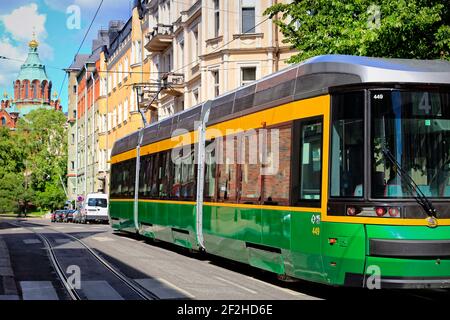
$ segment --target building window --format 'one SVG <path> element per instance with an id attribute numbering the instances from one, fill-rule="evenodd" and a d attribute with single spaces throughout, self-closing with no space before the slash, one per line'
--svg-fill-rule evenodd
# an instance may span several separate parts
<path id="1" fill-rule="evenodd" d="M 242 33 L 255 33 L 255 8 L 253 7 L 243 7 L 242 10 Z"/>
<path id="2" fill-rule="evenodd" d="M 197 27 L 196 28 L 193 32 L 194 42 L 193 40 L 194 45 L 193 52 L 195 58 L 197 58 L 199 55 L 199 35 Z"/>
<path id="3" fill-rule="evenodd" d="M 217 70 L 211 72 L 212 74 L 214 86 L 214 97 L 215 97 L 219 96 L 220 92 L 219 87 L 219 71 Z"/>
<path id="4" fill-rule="evenodd" d="M 126 99 L 124 103 L 124 121 L 127 121 L 128 117 L 128 99 Z"/>
<path id="5" fill-rule="evenodd" d="M 121 84 L 123 77 L 123 69 L 122 64 L 119 64 L 118 71 L 118 83 Z"/>
<path id="6" fill-rule="evenodd" d="M 220 24 L 220 17 L 219 4 L 219 0 L 214 0 L 214 23 L 215 23 L 214 27 L 215 33 L 215 37 L 217 37 L 219 36 Z"/>
<path id="7" fill-rule="evenodd" d="M 1 125 L 4 126 L 6 125 L 6 118 L 4 117 L 2 117 L 1 121 Z"/>
<path id="8" fill-rule="evenodd" d="M 77 87 L 75 84 L 73 87 L 73 93 L 76 94 L 77 92 Z"/>
<path id="9" fill-rule="evenodd" d="M 123 116 L 122 109 L 122 105 L 120 104 L 118 108 L 118 124 L 121 124 L 122 122 L 122 114 Z"/>
<path id="10" fill-rule="evenodd" d="M 179 42 L 180 49 L 180 53 L 179 58 L 180 56 L 179 66 L 183 65 L 184 51 L 184 39 Z"/>
<path id="11" fill-rule="evenodd" d="M 245 68 L 241 68 L 241 85 L 245 85 L 252 82 L 256 80 L 256 67 L 243 67 Z"/>
<path id="12" fill-rule="evenodd" d="M 129 66 L 128 57 L 125 58 L 124 67 L 124 76 L 125 78 L 128 77 L 129 70 Z"/>
<path id="13" fill-rule="evenodd" d="M 199 92 L 198 88 L 196 89 L 194 89 L 193 92 L 193 104 L 194 106 L 198 104 L 199 98 Z"/>
<path id="14" fill-rule="evenodd" d="M 73 161 L 71 161 L 71 170 L 75 170 L 75 162 Z"/>
<path id="15" fill-rule="evenodd" d="M 71 143 L 74 144 L 75 142 L 75 134 L 71 134 Z"/>

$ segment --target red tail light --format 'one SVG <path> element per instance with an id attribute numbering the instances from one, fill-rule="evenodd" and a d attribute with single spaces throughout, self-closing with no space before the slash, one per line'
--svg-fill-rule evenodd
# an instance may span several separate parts
<path id="1" fill-rule="evenodd" d="M 391 217 L 398 217 L 400 214 L 400 210 L 397 208 L 389 208 L 388 213 Z"/>
<path id="2" fill-rule="evenodd" d="M 377 207 L 375 210 L 376 215 L 379 217 L 381 217 L 385 215 L 386 213 L 386 209 L 382 207 Z"/>
<path id="3" fill-rule="evenodd" d="M 357 211 L 355 207 L 348 207 L 347 210 L 347 215 L 350 216 L 355 216 L 357 213 Z"/>

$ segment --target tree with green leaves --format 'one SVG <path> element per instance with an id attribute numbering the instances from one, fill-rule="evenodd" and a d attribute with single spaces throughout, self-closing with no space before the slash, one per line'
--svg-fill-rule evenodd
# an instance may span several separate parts
<path id="1" fill-rule="evenodd" d="M 445 59 L 450 60 L 450 8 L 448 0 L 427 1 L 423 0 L 400 0 L 396 1 L 386 0 L 352 0 L 346 1 L 324 0 L 298 0 L 288 4 L 279 3 L 267 9 L 264 13 L 271 17 L 285 37 L 284 42 L 292 44 L 300 52 L 290 58 L 289 63 L 299 62 L 314 56 L 326 54 L 342 54 L 379 57 L 421 59 Z"/>
<path id="2" fill-rule="evenodd" d="M 39 109 L 31 112 L 19 120 L 17 127 L 17 139 L 26 154 L 23 171 L 25 194 L 31 195 L 33 204 L 43 208 L 53 210 L 64 205 L 66 198 L 61 180 L 65 183 L 67 168 L 67 138 L 65 124 L 67 119 L 62 112 L 51 110 Z"/>

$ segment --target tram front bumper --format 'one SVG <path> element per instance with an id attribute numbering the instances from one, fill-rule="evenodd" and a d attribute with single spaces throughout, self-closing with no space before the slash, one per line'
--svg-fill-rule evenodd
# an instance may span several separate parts
<path id="1" fill-rule="evenodd" d="M 345 278 L 345 284 L 351 286 L 375 288 L 450 288 L 450 226 L 442 226 L 435 228 L 429 228 L 425 226 L 390 226 L 366 225 L 366 232 L 367 238 L 365 274 L 356 274 L 346 273 Z"/>

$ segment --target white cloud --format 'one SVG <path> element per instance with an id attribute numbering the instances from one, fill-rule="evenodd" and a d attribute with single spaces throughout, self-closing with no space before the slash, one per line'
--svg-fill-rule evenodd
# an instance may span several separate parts
<path id="1" fill-rule="evenodd" d="M 22 63 L 18 61 L 12 60 L 0 60 L 0 89 L 3 94 L 3 90 L 11 91 L 12 84 L 19 71 L 20 67 Z M 26 59 L 26 51 L 21 48 L 13 46 L 8 38 L 0 39 L 0 54 L 6 57 L 16 59 L 21 61 Z"/>
<path id="2" fill-rule="evenodd" d="M 45 29 L 46 15 L 44 14 L 39 14 L 37 4 L 31 2 L 31 4 L 23 6 L 13 10 L 10 14 L 0 16 L 0 19 L 3 23 L 7 32 L 9 32 L 15 40 L 20 41 L 25 41 L 30 40 L 34 31 L 35 31 L 37 38 L 42 41 L 47 37 L 47 33 Z"/>
<path id="3" fill-rule="evenodd" d="M 47 32 L 45 28 L 45 24 L 47 16 L 38 12 L 38 4 L 32 3 L 17 8 L 13 10 L 8 14 L 0 15 L 0 21 L 3 25 L 4 31 L 0 40 L 0 55 L 10 58 L 16 59 L 21 61 L 5 60 L 0 60 L 0 90 L 8 89 L 11 92 L 12 83 L 19 71 L 22 63 L 27 57 L 28 48 L 27 44 L 31 40 L 33 32 L 36 32 L 36 37 L 40 43 L 39 52 L 42 60 L 46 61 L 53 59 L 53 48 L 45 42 L 47 36 Z"/>

